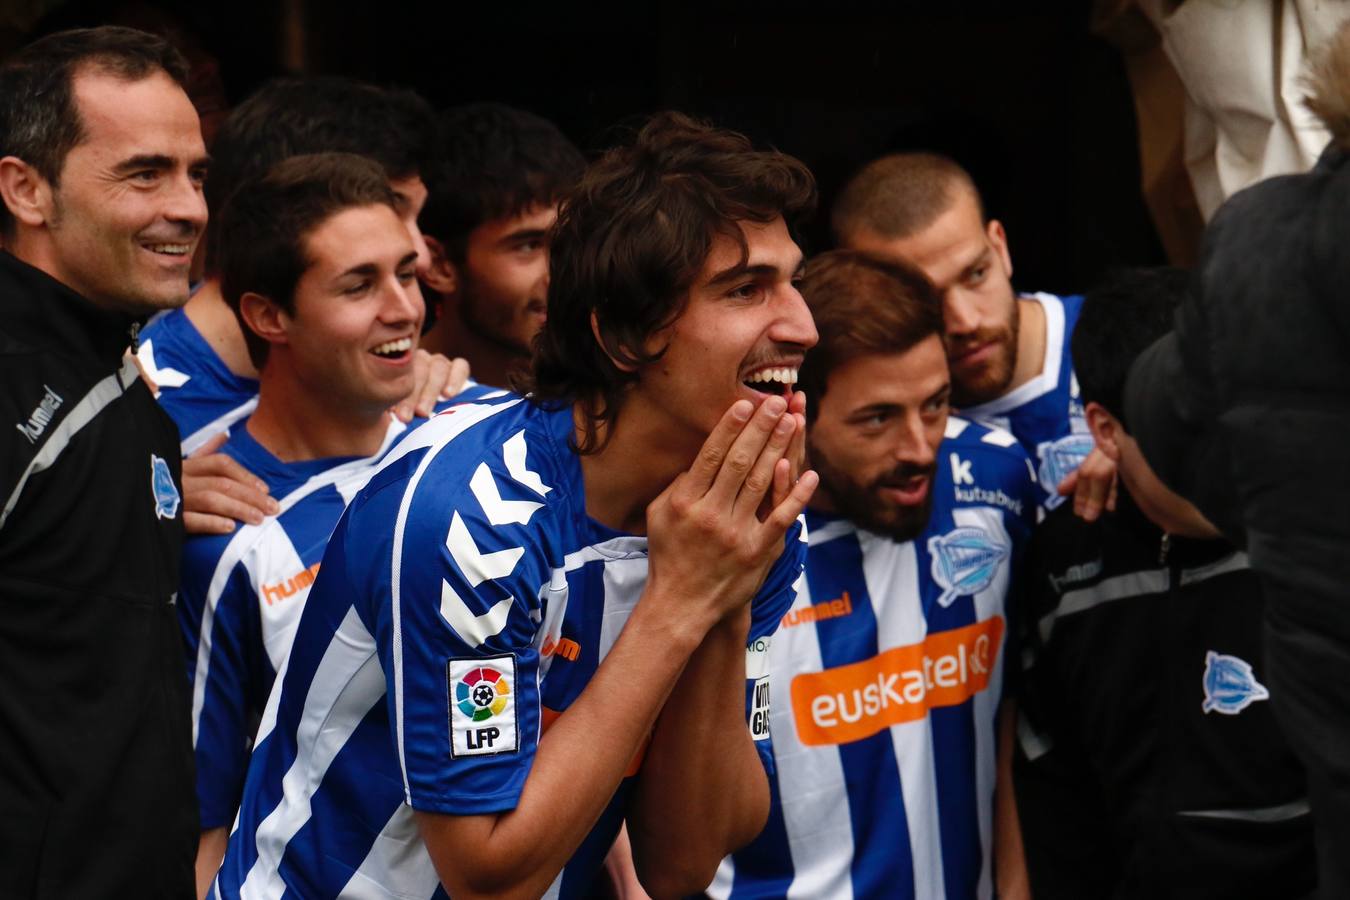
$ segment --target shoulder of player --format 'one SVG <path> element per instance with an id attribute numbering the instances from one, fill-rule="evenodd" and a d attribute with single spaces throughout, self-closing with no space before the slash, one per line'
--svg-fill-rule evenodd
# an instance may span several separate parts
<path id="1" fill-rule="evenodd" d="M 565 504 L 570 487 L 566 469 L 571 451 L 559 445 L 554 424 L 535 407 L 516 398 L 497 404 L 460 404 L 432 418 L 401 441 L 352 504 L 351 518 L 358 520 L 368 517 L 372 505 L 387 509 L 381 518 L 396 515 L 418 522 L 417 535 L 432 534 L 442 544 L 456 514 L 464 523 L 477 523 L 480 530 L 536 525 L 541 511 Z"/>
<path id="2" fill-rule="evenodd" d="M 1001 482 L 1026 480 L 1031 477 L 1027 466 L 1029 458 L 1025 450 L 1012 434 L 1000 428 L 991 427 L 954 415 L 950 418 L 938 453 L 955 454 L 970 465 L 963 470 L 965 475 Z M 949 456 L 945 462 L 954 467 L 958 464 Z"/>

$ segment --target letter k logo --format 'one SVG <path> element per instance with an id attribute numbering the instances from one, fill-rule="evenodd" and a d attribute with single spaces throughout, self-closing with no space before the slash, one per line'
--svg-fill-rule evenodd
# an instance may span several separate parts
<path id="1" fill-rule="evenodd" d="M 971 473 L 971 462 L 967 460 L 962 460 L 957 453 L 953 452 L 949 456 L 954 482 L 958 485 L 969 485 L 974 483 L 974 479 Z"/>

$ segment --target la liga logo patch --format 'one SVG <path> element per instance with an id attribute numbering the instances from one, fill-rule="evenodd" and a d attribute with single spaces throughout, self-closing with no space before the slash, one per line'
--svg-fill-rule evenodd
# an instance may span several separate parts
<path id="1" fill-rule="evenodd" d="M 518 748 L 518 730 L 515 703 L 516 662 L 513 654 L 499 657 L 448 660 L 447 670 L 450 704 L 450 725 L 451 753 L 454 758 L 515 752 Z"/>
<path id="2" fill-rule="evenodd" d="M 501 672 L 491 668 L 480 667 L 472 670 L 455 685 L 456 698 L 461 712 L 476 722 L 480 722 L 502 713 L 508 704 L 511 690 L 508 680 Z"/>

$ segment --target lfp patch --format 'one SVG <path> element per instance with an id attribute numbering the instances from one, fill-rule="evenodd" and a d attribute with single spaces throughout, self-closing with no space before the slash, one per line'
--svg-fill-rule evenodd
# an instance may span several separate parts
<path id="1" fill-rule="evenodd" d="M 515 752 L 518 748 L 518 730 L 515 699 L 516 667 L 514 655 L 487 658 L 452 659 L 448 662 L 447 673 L 449 692 L 451 752 L 455 758 Z"/>
<path id="2" fill-rule="evenodd" d="M 1256 679 L 1252 665 L 1238 657 L 1208 651 L 1206 655 L 1206 665 L 1203 677 L 1204 699 L 1201 710 L 1205 713 L 1214 712 L 1235 716 L 1252 703 L 1269 698 L 1268 690 Z"/>
<path id="3" fill-rule="evenodd" d="M 171 519 L 175 517 L 180 506 L 181 498 L 173 479 L 171 470 L 167 461 L 151 453 L 151 472 L 152 492 L 155 504 L 155 515 L 161 519 Z"/>
<path id="4" fill-rule="evenodd" d="M 975 527 L 959 527 L 944 535 L 932 537 L 928 542 L 928 550 L 932 558 L 931 570 L 933 579 L 945 590 L 937 600 L 942 607 L 949 607 L 957 596 L 974 594 L 988 588 L 996 577 L 999 567 L 1011 551 L 1008 545 L 992 537 L 985 530 Z"/>
<path id="5" fill-rule="evenodd" d="M 1042 487 L 1051 497 L 1045 503 L 1046 508 L 1053 508 L 1063 502 L 1065 498 L 1058 495 L 1056 489 L 1063 479 L 1076 470 L 1094 448 L 1094 441 L 1090 433 L 1074 433 L 1049 442 L 1040 443 L 1037 447 L 1037 455 L 1040 461 L 1038 479 Z"/>

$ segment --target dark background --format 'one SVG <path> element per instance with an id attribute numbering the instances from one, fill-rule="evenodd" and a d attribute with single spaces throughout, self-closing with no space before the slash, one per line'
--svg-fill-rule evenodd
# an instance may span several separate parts
<path id="1" fill-rule="evenodd" d="M 1120 54 L 1091 30 L 1092 3 L 893 2 L 886 8 L 840 2 L 715 4 L 658 0 L 650 3 L 366 2 L 350 7 L 305 0 L 74 2 L 27 0 L 29 8 L 0 23 L 0 53 L 40 33 L 76 25 L 120 22 L 166 33 L 194 62 L 194 96 L 208 121 L 271 76 L 298 72 L 339 74 L 415 88 L 438 107 L 474 100 L 497 100 L 533 110 L 551 118 L 588 153 L 604 147 L 619 128 L 658 108 L 675 108 L 707 117 L 802 158 L 820 179 L 823 209 L 856 167 L 890 149 L 932 149 L 952 155 L 973 172 L 991 214 L 1002 220 L 1009 235 L 1019 289 L 1081 292 L 1112 266 L 1165 261 L 1140 195 L 1134 109 Z M 808 228 L 808 252 L 829 246 L 824 215 Z"/>

